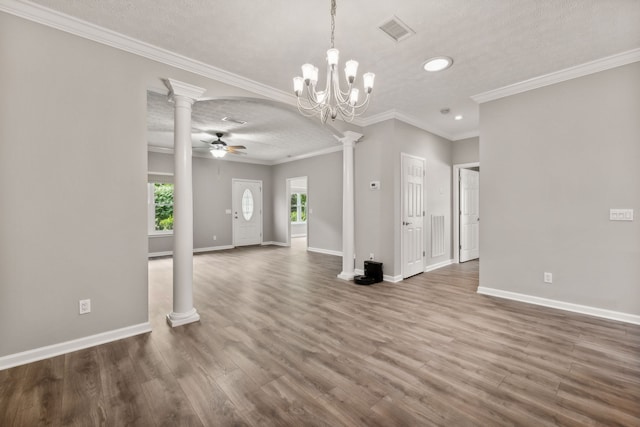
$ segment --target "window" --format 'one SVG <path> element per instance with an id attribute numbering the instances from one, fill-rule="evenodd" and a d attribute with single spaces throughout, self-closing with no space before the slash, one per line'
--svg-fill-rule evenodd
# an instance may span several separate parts
<path id="1" fill-rule="evenodd" d="M 174 192 L 174 185 L 170 183 L 156 183 L 148 183 L 149 217 L 149 234 L 172 234 L 173 228 L 173 214 Z"/>
<path id="2" fill-rule="evenodd" d="M 304 193 L 292 193 L 291 196 L 290 207 L 291 205 L 290 220 L 293 223 L 306 223 L 307 217 L 306 213 L 306 209 L 307 195 Z"/>

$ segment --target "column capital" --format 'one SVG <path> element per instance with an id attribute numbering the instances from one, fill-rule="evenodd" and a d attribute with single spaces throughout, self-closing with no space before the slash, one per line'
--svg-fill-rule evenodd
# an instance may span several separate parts
<path id="1" fill-rule="evenodd" d="M 171 97 L 178 96 L 186 97 L 194 101 L 203 95 L 206 89 L 202 88 L 186 83 L 172 79 L 168 78 L 166 81 L 169 87 Z"/>
<path id="2" fill-rule="evenodd" d="M 339 138 L 337 138 L 345 147 L 350 146 L 354 146 L 356 142 L 358 142 L 363 136 L 363 134 L 351 131 L 346 131 L 343 133 L 343 137 Z"/>

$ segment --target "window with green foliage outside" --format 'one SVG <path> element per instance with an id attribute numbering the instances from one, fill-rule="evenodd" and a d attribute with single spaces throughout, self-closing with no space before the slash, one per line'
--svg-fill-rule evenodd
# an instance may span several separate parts
<path id="1" fill-rule="evenodd" d="M 174 185 L 170 183 L 149 183 L 150 201 L 152 205 L 150 207 L 150 231 L 152 234 L 157 233 L 164 233 L 171 232 L 173 228 Z"/>
<path id="2" fill-rule="evenodd" d="M 291 205 L 290 220 L 293 223 L 303 223 L 307 221 L 306 207 L 307 195 L 304 193 L 292 193 L 291 196 L 290 207 Z"/>

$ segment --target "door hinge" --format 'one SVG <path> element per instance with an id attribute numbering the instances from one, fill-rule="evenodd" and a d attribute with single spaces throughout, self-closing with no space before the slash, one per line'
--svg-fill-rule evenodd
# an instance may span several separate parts
<path id="1" fill-rule="evenodd" d="M 422 257 L 423 255 L 423 257 L 426 256 L 426 251 L 423 251 Z"/>
<path id="2" fill-rule="evenodd" d="M 426 215 L 424 210 L 423 209 L 422 216 L 424 217 Z"/>

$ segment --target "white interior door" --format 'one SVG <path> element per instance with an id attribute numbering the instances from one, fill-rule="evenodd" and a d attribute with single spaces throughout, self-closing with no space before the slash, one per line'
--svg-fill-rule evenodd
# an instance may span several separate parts
<path id="1" fill-rule="evenodd" d="M 402 159 L 402 232 L 402 273 L 405 278 L 424 272 L 425 261 L 424 240 L 424 203 L 423 198 L 424 192 L 425 160 L 403 154 Z"/>
<path id="2" fill-rule="evenodd" d="M 460 216 L 459 220 L 460 228 L 460 250 L 459 254 L 460 262 L 463 262 L 479 258 L 479 172 L 468 169 L 460 169 L 460 187 L 459 196 Z"/>
<path id="3" fill-rule="evenodd" d="M 262 243 L 262 181 L 257 181 L 233 179 L 232 183 L 233 237 L 233 242 L 234 246 L 252 245 Z"/>

